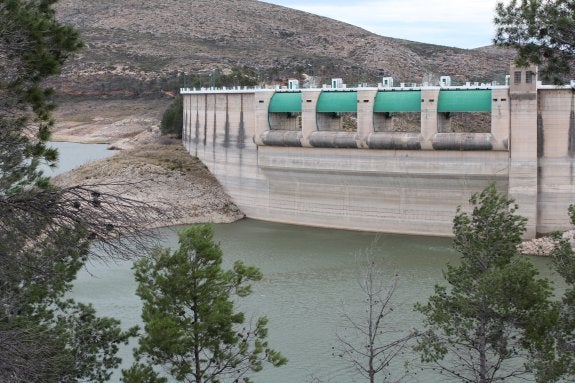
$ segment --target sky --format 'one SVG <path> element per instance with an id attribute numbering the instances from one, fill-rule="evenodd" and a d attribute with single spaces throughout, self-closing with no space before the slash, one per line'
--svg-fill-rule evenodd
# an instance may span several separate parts
<path id="1" fill-rule="evenodd" d="M 280 5 L 339 20 L 362 28 L 379 35 L 447 46 L 471 49 L 492 44 L 495 31 L 493 21 L 497 0 L 316 0 L 263 0 L 266 2 Z"/>

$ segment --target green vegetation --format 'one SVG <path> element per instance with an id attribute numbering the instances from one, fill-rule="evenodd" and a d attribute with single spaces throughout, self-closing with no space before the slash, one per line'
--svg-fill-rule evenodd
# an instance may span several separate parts
<path id="1" fill-rule="evenodd" d="M 40 162 L 55 164 L 58 153 L 46 145 L 53 122 L 52 89 L 46 86 L 46 80 L 59 73 L 65 60 L 82 46 L 77 31 L 57 22 L 53 6 L 57 0 L 4 0 L 0 4 L 0 103 L 0 224 L 0 382 L 106 382 L 121 360 L 116 356 L 119 344 L 126 343 L 135 330 L 121 331 L 118 320 L 96 316 L 93 307 L 66 298 L 77 273 L 87 260 L 93 239 L 97 239 L 103 254 L 126 255 L 129 249 L 126 242 L 110 240 L 120 234 L 135 234 L 134 228 L 144 220 L 150 208 L 118 197 L 81 186 L 64 189 L 54 188 L 38 169 Z M 144 238 L 137 235 L 130 240 L 132 244 Z"/>
<path id="2" fill-rule="evenodd" d="M 470 200 L 473 209 L 471 215 L 459 209 L 454 219 L 454 247 L 461 255 L 461 263 L 457 266 L 448 265 L 444 276 L 450 287 L 436 285 L 435 294 L 430 297 L 428 303 L 416 305 L 416 310 L 425 315 L 426 330 L 420 338 L 416 350 L 420 352 L 423 362 L 432 363 L 439 371 L 457 380 L 466 382 L 489 383 L 527 375 L 530 371 L 526 363 L 534 350 L 545 355 L 550 349 L 548 331 L 557 324 L 558 308 L 551 302 L 552 290 L 547 280 L 538 278 L 536 268 L 525 259 L 519 257 L 518 247 L 525 229 L 526 219 L 515 214 L 518 206 L 495 190 L 495 186 L 491 185 L 480 193 L 474 194 Z"/>
<path id="3" fill-rule="evenodd" d="M 575 19 L 573 15 L 575 11 L 575 0 L 513 0 L 505 3 L 499 2 L 496 9 L 495 24 L 497 28 L 496 36 L 494 42 L 499 45 L 515 48 L 518 54 L 517 60 L 519 64 L 524 65 L 531 63 L 539 65 L 539 73 L 543 79 L 556 83 L 562 83 L 569 74 L 573 74 L 575 59 Z"/>
<path id="4" fill-rule="evenodd" d="M 46 79 L 59 73 L 66 58 L 80 48 L 82 44 L 76 31 L 57 22 L 52 6 L 57 0 L 34 1 L 30 0 L 5 0 L 0 5 L 0 54 L 2 58 L 0 70 L 0 101 L 3 105 L 0 114 L 0 195 L 9 195 L 20 192 L 29 185 L 39 185 L 46 186 L 47 182 L 36 169 L 40 161 L 46 161 L 52 165 L 57 159 L 57 154 L 54 150 L 47 148 L 45 143 L 50 135 L 50 128 L 53 124 L 51 113 L 55 106 L 50 100 L 53 91 L 43 85 Z M 27 130 L 32 124 L 37 132 L 33 139 L 29 137 Z"/>
<path id="5" fill-rule="evenodd" d="M 182 138 L 183 122 L 183 97 L 180 95 L 178 95 L 167 108 L 163 114 L 161 119 L 160 130 L 163 135 L 172 135 L 178 138 Z"/>
<path id="6" fill-rule="evenodd" d="M 279 352 L 270 349 L 267 342 L 267 318 L 261 317 L 254 323 L 246 323 L 243 313 L 235 311 L 232 296 L 239 298 L 248 296 L 251 292 L 250 281 L 260 280 L 263 276 L 256 267 L 248 267 L 238 261 L 234 265 L 232 270 L 225 271 L 221 268 L 222 251 L 213 239 L 213 228 L 209 225 L 196 225 L 183 230 L 180 234 L 180 248 L 172 254 L 169 249 L 157 248 L 153 251 L 151 258 L 144 258 L 135 263 L 135 274 L 138 285 L 137 293 L 144 302 L 142 316 L 145 326 L 145 333 L 140 337 L 139 346 L 135 351 L 136 363 L 128 370 L 123 371 L 123 381 L 133 383 L 167 381 L 149 366 L 162 366 L 166 372 L 178 381 L 195 382 L 218 382 L 222 379 L 237 382 L 250 382 L 247 373 L 261 371 L 264 361 L 278 367 L 288 362 Z"/>
<path id="7" fill-rule="evenodd" d="M 556 271 L 566 282 L 567 287 L 560 304 L 559 320 L 556 327 L 551 330 L 549 340 L 553 342 L 551 349 L 546 349 L 542 352 L 535 352 L 535 362 L 533 367 L 537 373 L 537 382 L 555 382 L 562 379 L 575 380 L 575 253 L 569 241 L 562 237 L 560 233 L 555 234 L 556 245 L 551 254 Z M 575 205 L 571 205 L 568 211 L 573 225 L 575 225 Z"/>
<path id="8" fill-rule="evenodd" d="M 121 359 L 116 356 L 119 344 L 126 344 L 130 336 L 135 336 L 135 329 L 122 331 L 118 320 L 97 316 L 93 307 L 79 303 L 65 297 L 70 291 L 77 273 L 87 260 L 88 248 L 85 232 L 77 228 L 62 228 L 30 247 L 19 238 L 2 231 L 3 239 L 0 243 L 0 252 L 3 262 L 0 277 L 1 297 L 3 304 L 0 313 L 0 360 L 3 366 L 0 375 L 0 381 L 37 382 L 73 382 L 80 381 L 103 382 L 109 380 L 113 370 L 118 367 Z"/>

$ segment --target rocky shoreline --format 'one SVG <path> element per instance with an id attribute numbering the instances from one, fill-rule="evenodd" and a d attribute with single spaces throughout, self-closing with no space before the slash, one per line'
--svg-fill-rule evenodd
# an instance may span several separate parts
<path id="1" fill-rule="evenodd" d="M 153 226 L 158 227 L 182 224 L 205 223 L 226 223 L 242 219 L 244 215 L 225 192 L 220 184 L 199 160 L 189 155 L 179 140 L 160 137 L 159 124 L 161 113 L 167 103 L 154 100 L 120 100 L 113 102 L 105 99 L 79 102 L 65 103 L 58 109 L 56 116 L 59 123 L 52 136 L 53 141 L 62 141 L 84 143 L 108 143 L 111 150 L 118 150 L 116 154 L 108 158 L 92 162 L 71 171 L 52 178 L 52 183 L 57 186 L 64 187 L 80 185 L 96 185 L 100 188 L 114 188 L 114 192 L 129 198 L 152 205 L 170 206 L 176 212 L 157 219 Z"/>
<path id="2" fill-rule="evenodd" d="M 521 253 L 525 255 L 539 256 L 548 257 L 555 246 L 554 243 L 550 237 L 542 237 L 531 240 L 525 241 L 521 244 Z M 562 238 L 571 241 L 571 246 L 575 247 L 575 230 L 570 230 L 562 233 Z"/>

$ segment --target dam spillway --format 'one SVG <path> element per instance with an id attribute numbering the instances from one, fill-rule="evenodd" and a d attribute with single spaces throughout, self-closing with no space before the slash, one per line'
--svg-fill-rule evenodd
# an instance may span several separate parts
<path id="1" fill-rule="evenodd" d="M 508 86 L 323 89 L 182 89 L 184 108 L 183 142 L 188 151 L 205 164 L 244 213 L 250 218 L 302 225 L 382 232 L 447 236 L 452 234 L 452 222 L 457 206 L 466 207 L 471 194 L 494 182 L 499 190 L 514 198 L 520 207 L 519 214 L 528 218 L 527 237 L 569 228 L 567 209 L 575 200 L 574 170 L 575 144 L 574 95 L 572 87 L 538 86 L 533 78 L 534 68 L 512 68 L 512 83 Z M 458 124 L 464 126 L 463 131 L 454 127 Z"/>

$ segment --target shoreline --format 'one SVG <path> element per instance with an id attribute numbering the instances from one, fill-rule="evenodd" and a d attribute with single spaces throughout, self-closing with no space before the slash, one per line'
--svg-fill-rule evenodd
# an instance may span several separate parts
<path id="1" fill-rule="evenodd" d="M 164 205 L 177 210 L 176 218 L 157 218 L 159 220 L 145 229 L 199 223 L 229 223 L 246 217 L 224 191 L 218 182 L 198 159 L 189 156 L 179 141 L 170 141 L 142 145 L 132 149 L 118 150 L 116 154 L 106 158 L 88 163 L 70 171 L 57 175 L 51 179 L 54 186 L 65 187 L 78 185 L 97 186 L 104 191 L 112 191 L 125 197 L 154 206 Z"/>
<path id="2" fill-rule="evenodd" d="M 189 155 L 183 147 L 181 141 L 160 136 L 159 128 L 161 116 L 171 99 L 121 99 L 113 101 L 102 99 L 63 102 L 54 113 L 57 123 L 50 139 L 54 141 L 88 144 L 108 144 L 108 150 L 114 150 L 115 154 L 110 157 L 92 162 L 52 178 L 52 184 L 63 187 L 75 185 L 121 184 L 125 185 L 120 192 L 123 196 L 151 204 L 164 204 L 177 207 L 179 219 L 156 222 L 153 226 L 157 227 L 208 222 L 219 223 L 233 222 L 245 216 L 225 192 L 219 183 L 199 160 Z"/>
<path id="3" fill-rule="evenodd" d="M 521 245 L 521 251 L 522 255 L 534 256 L 543 257 L 549 257 L 551 252 L 555 247 L 554 243 L 550 236 L 547 236 L 539 238 L 523 241 Z M 569 230 L 562 233 L 562 238 L 570 241 L 572 247 L 575 247 L 575 230 Z"/>

